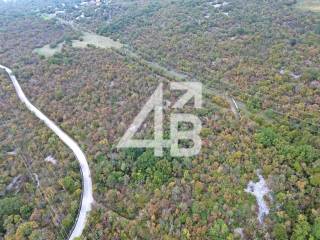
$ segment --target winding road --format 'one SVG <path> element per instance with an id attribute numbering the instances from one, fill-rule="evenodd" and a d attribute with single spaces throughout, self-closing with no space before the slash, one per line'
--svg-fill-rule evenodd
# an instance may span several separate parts
<path id="1" fill-rule="evenodd" d="M 14 86 L 16 92 L 19 98 L 26 106 L 29 110 L 33 113 L 41 120 L 72 150 L 76 157 L 79 163 L 81 169 L 82 181 L 82 195 L 81 204 L 78 216 L 70 234 L 68 239 L 72 240 L 77 237 L 81 236 L 82 233 L 85 227 L 86 222 L 88 213 L 91 211 L 91 207 L 94 200 L 93 198 L 92 181 L 89 166 L 86 158 L 84 154 L 76 142 L 64 132 L 52 121 L 48 118 L 29 101 L 22 90 L 12 70 L 0 64 L 0 68 L 5 70 L 9 76 Z"/>

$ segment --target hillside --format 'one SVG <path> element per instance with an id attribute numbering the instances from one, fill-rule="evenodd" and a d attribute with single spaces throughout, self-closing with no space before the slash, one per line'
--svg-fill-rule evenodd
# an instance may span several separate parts
<path id="1" fill-rule="evenodd" d="M 320 239 L 320 57 L 320 28 L 319 1 L 295 0 L 244 1 L 236 0 L 219 1 L 207 0 L 135 0 L 93 1 L 63 0 L 59 1 L 17 0 L 0 3 L 0 63 L 11 69 L 29 100 L 77 143 L 82 150 L 90 167 L 94 201 L 80 239 L 200 239 L 293 239 Z M 20 101 L 8 75 L 0 70 L 0 240 L 28 239 L 33 240 L 68 239 L 76 222 L 84 191 L 82 169 L 76 156 L 61 140 Z M 190 102 L 182 112 L 195 115 L 201 120 L 202 149 L 198 155 L 189 157 L 172 156 L 169 148 L 165 148 L 163 156 L 155 156 L 153 149 L 139 148 L 120 149 L 116 147 L 134 119 L 160 84 L 164 84 L 164 139 L 170 136 L 170 115 L 180 111 L 171 107 L 181 96 L 180 92 L 169 92 L 170 82 L 186 82 L 190 81 L 203 83 L 203 107 L 195 110 Z M 154 137 L 152 112 L 139 131 L 138 136 L 145 139 Z M 186 140 L 179 145 L 191 147 Z"/>

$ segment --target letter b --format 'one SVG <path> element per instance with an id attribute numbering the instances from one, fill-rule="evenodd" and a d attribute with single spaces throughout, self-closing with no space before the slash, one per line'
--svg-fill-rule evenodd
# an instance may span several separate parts
<path id="1" fill-rule="evenodd" d="M 202 143 L 199 134 L 200 136 L 201 126 L 202 128 L 200 119 L 196 116 L 191 114 L 172 114 L 171 117 L 170 131 L 171 145 L 171 151 L 170 151 L 172 156 L 181 157 L 188 157 L 196 155 L 200 152 Z M 184 131 L 179 131 L 178 127 L 180 122 L 185 122 L 192 123 L 193 125 L 193 129 Z M 194 144 L 193 147 L 189 148 L 179 148 L 179 140 L 192 140 Z"/>

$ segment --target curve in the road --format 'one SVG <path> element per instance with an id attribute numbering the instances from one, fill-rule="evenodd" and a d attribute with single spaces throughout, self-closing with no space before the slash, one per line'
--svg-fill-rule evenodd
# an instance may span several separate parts
<path id="1" fill-rule="evenodd" d="M 93 196 L 92 183 L 90 171 L 88 163 L 84 154 L 76 142 L 64 132 L 52 121 L 48 118 L 39 110 L 33 105 L 31 103 L 25 95 L 20 86 L 12 70 L 0 64 L 0 68 L 5 70 L 9 76 L 13 84 L 17 94 L 20 100 L 25 104 L 28 109 L 32 112 L 41 120 L 71 149 L 75 155 L 79 163 L 81 171 L 82 179 L 82 187 L 83 185 L 81 204 L 79 212 L 78 217 L 70 235 L 68 240 L 71 240 L 81 235 L 85 227 L 87 216 L 91 210 L 91 206 L 93 202 Z"/>

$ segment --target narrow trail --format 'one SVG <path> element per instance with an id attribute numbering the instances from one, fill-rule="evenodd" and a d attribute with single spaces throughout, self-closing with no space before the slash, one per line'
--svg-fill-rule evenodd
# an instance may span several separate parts
<path id="1" fill-rule="evenodd" d="M 230 106 L 230 108 L 232 112 L 238 121 L 240 118 L 240 112 L 239 107 L 237 103 L 233 97 L 228 97 L 228 101 Z"/>
<path id="2" fill-rule="evenodd" d="M 8 68 L 0 64 L 0 69 L 4 69 L 9 76 L 14 86 L 16 92 L 19 98 L 33 114 L 45 123 L 47 127 L 51 129 L 74 153 L 79 163 L 81 171 L 82 183 L 82 196 L 80 208 L 78 216 L 70 234 L 68 239 L 72 240 L 77 237 L 81 236 L 82 233 L 85 227 L 86 222 L 88 213 L 91 211 L 91 207 L 94 200 L 93 197 L 92 182 L 90 170 L 87 160 L 84 154 L 76 142 L 64 132 L 52 121 L 48 118 L 39 110 L 31 103 L 25 95 L 11 69 Z"/>

